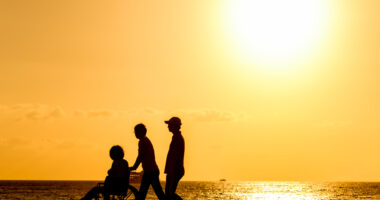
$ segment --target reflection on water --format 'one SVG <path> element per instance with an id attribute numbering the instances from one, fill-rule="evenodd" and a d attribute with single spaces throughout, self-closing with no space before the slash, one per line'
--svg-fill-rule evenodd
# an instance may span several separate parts
<path id="1" fill-rule="evenodd" d="M 233 199 L 256 200 L 272 200 L 276 199 L 293 200 L 330 200 L 345 199 L 349 200 L 360 199 L 380 199 L 380 183 L 313 183 L 291 182 L 233 182 L 217 183 L 195 182 L 192 184 L 188 184 L 193 188 L 188 188 L 184 185 L 182 185 L 181 191 L 183 191 L 182 195 L 187 199 Z M 199 192 L 193 192 L 197 190 Z"/>
<path id="2" fill-rule="evenodd" d="M 255 183 L 243 184 L 240 189 L 245 191 L 235 194 L 238 199 L 246 199 L 250 200 L 257 199 L 265 199 L 270 200 L 274 199 L 295 200 L 311 200 L 323 198 L 321 194 L 315 194 L 310 188 L 308 184 L 296 183 L 272 182 L 268 182 L 264 183 Z"/>
<path id="3" fill-rule="evenodd" d="M 199 182 L 184 182 L 179 183 L 178 193 L 185 199 L 197 199 L 201 200 L 205 199 L 209 200 L 213 199 L 244 200 L 277 200 L 281 199 L 286 200 L 333 200 L 380 199 L 380 183 L 315 183 L 293 182 Z M 56 199 L 68 200 L 71 198 L 78 199 L 84 195 L 90 188 L 97 184 L 93 181 L 0 181 L 0 200 L 7 200 L 23 199 L 34 200 L 58 200 Z M 151 188 L 146 199 L 157 199 Z"/>

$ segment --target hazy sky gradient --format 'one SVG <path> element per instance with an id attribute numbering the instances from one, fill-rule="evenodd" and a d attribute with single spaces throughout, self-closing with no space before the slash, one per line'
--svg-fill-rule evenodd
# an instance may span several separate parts
<path id="1" fill-rule="evenodd" d="M 163 170 L 171 136 L 163 122 L 175 114 L 183 120 L 183 133 L 186 143 L 185 162 L 186 180 L 280 180 L 380 181 L 378 152 L 380 152 L 380 78 L 380 0 L 325 2 L 329 18 L 323 33 L 323 38 L 309 56 L 302 57 L 293 67 L 271 68 L 250 58 L 244 58 L 234 44 L 235 38 L 231 38 L 226 11 L 231 1 L 133 1 L 126 1 L 68 0 L 62 1 L 40 0 L 1 0 L 0 7 L 0 179 L 103 179 L 111 163 L 107 152 L 112 145 L 119 144 L 124 148 L 128 162 L 132 165 L 137 155 L 137 141 L 133 133 L 133 126 L 141 122 L 146 124 L 149 137 L 153 143 L 159 168 Z"/>

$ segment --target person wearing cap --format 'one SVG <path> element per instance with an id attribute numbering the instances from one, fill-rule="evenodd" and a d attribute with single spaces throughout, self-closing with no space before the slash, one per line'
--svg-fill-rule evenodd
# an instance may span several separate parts
<path id="1" fill-rule="evenodd" d="M 182 124 L 180 119 L 177 117 L 173 117 L 165 122 L 168 126 L 169 131 L 173 134 L 167 157 L 165 168 L 165 173 L 167 174 L 166 181 L 165 194 L 168 200 L 183 199 L 175 193 L 177 187 L 180 180 L 184 175 L 184 154 L 185 146 L 184 139 L 181 133 L 180 129 Z"/>
<path id="2" fill-rule="evenodd" d="M 159 169 L 156 163 L 155 158 L 154 149 L 152 143 L 146 135 L 147 131 L 145 125 L 140 123 L 141 124 L 136 125 L 134 129 L 136 138 L 139 139 L 138 148 L 138 156 L 136 160 L 134 165 L 129 170 L 136 170 L 142 162 L 142 167 L 144 172 L 142 178 L 138 195 L 137 194 L 137 199 L 141 200 L 145 199 L 150 185 L 152 185 L 154 191 L 159 199 L 162 200 L 166 199 L 163 191 L 159 181 Z"/>

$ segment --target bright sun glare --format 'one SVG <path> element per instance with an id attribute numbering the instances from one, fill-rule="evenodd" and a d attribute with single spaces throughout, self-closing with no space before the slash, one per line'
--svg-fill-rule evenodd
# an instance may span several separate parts
<path id="1" fill-rule="evenodd" d="M 302 59 L 316 47 L 320 41 L 326 25 L 326 3 L 322 0 L 235 0 L 227 5 L 227 11 L 228 31 L 240 50 L 238 54 L 242 54 L 248 59 L 252 59 L 262 62 L 267 65 L 273 65 L 277 66 L 285 63 L 289 63 Z"/>

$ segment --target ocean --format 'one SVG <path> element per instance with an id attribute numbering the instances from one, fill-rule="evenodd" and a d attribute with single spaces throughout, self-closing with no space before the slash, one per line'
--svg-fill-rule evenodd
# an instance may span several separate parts
<path id="1" fill-rule="evenodd" d="M 301 182 L 209 182 L 187 181 L 181 181 L 176 192 L 184 199 L 197 199 L 202 200 L 221 199 L 236 200 L 240 199 L 245 200 L 278 200 L 282 199 L 287 200 L 346 200 L 369 199 L 380 199 L 380 183 L 350 182 L 331 182 L 323 183 Z M 62 200 L 79 199 L 90 189 L 96 185 L 97 181 L 0 181 L 0 200 Z M 153 190 L 150 188 L 147 199 L 157 199 L 154 194 Z M 134 187 L 139 187 L 135 183 Z"/>

